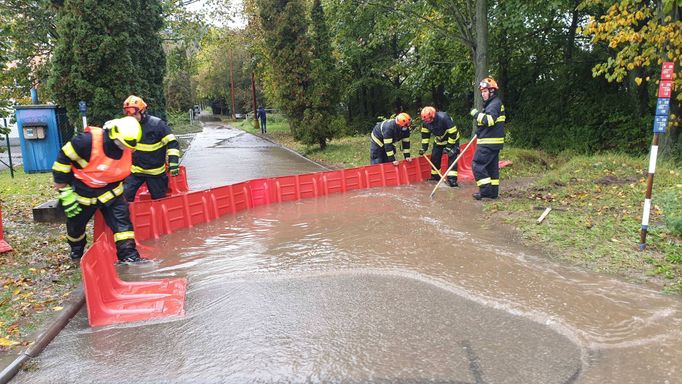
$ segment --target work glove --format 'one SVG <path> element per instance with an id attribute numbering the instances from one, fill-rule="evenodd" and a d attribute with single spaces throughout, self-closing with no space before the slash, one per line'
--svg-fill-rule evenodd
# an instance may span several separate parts
<path id="1" fill-rule="evenodd" d="M 420 156 L 424 155 L 425 151 L 426 150 L 420 149 L 419 152 L 419 156 Z"/>
<path id="2" fill-rule="evenodd" d="M 59 189 L 60 194 L 59 199 L 64 210 L 65 214 L 67 218 L 71 218 L 79 214 L 83 210 L 78 203 L 77 198 L 71 186 L 67 186 Z"/>
<path id="3" fill-rule="evenodd" d="M 169 171 L 172 176 L 178 176 L 180 172 L 179 169 L 179 164 L 177 163 L 169 163 Z"/>
<path id="4" fill-rule="evenodd" d="M 445 147 L 444 149 L 444 153 L 448 156 L 450 157 L 451 156 L 454 154 L 454 148 L 449 147 Z"/>
<path id="5" fill-rule="evenodd" d="M 474 108 L 470 111 L 470 115 L 473 117 L 474 117 L 480 112 L 475 108 Z"/>

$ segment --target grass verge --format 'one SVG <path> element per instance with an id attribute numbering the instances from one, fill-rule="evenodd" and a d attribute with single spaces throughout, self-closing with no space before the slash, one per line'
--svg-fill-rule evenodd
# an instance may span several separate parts
<path id="1" fill-rule="evenodd" d="M 9 171 L 0 172 L 0 190 L 4 238 L 14 250 L 0 255 L 0 278 L 2 282 L 2 294 L 0 294 L 0 351 L 15 345 L 25 345 L 29 342 L 27 338 L 32 331 L 55 312 L 62 309 L 61 305 L 71 292 L 80 283 L 80 274 L 76 265 L 72 264 L 68 258 L 68 246 L 65 239 L 65 229 L 64 224 L 35 223 L 32 217 L 32 208 L 55 197 L 50 173 L 25 174 L 20 166 L 15 172 L 14 180 L 10 176 Z"/>

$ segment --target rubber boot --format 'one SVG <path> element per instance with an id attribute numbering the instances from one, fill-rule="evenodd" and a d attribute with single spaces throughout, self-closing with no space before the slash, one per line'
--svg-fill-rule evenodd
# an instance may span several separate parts
<path id="1" fill-rule="evenodd" d="M 447 184 L 451 187 L 459 187 L 458 183 L 457 182 L 457 178 L 455 177 L 450 176 L 448 177 L 447 178 Z"/>
<path id="2" fill-rule="evenodd" d="M 429 180 L 430 181 L 436 181 L 436 182 L 440 181 L 441 177 L 437 174 L 432 174 Z"/>

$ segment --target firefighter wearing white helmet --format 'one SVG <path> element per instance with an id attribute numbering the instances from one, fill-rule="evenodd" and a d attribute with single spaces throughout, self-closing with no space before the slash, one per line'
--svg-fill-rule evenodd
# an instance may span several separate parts
<path id="1" fill-rule="evenodd" d="M 125 181 L 125 197 L 130 202 L 134 201 L 138 189 L 146 183 L 148 189 L 152 199 L 159 199 L 165 197 L 168 191 L 169 180 L 167 171 L 173 176 L 179 175 L 179 144 L 167 124 L 160 118 L 150 115 L 147 111 L 147 105 L 143 99 L 138 96 L 131 95 L 123 102 L 123 110 L 126 115 L 139 121 L 142 127 L 142 138 L 138 144 L 137 150 L 133 155 L 133 163 L 130 176 Z"/>
<path id="2" fill-rule="evenodd" d="M 500 181 L 499 176 L 499 152 L 503 147 L 505 135 L 505 126 L 506 118 L 504 106 L 498 96 L 498 85 L 492 77 L 486 77 L 480 82 L 479 86 L 484 104 L 483 112 L 473 108 L 470 113 L 475 120 L 477 127 L 476 132 L 478 139 L 476 151 L 472 163 L 472 169 L 479 191 L 473 194 L 474 199 L 479 200 L 486 198 L 494 199 L 498 198 Z"/>
<path id="3" fill-rule="evenodd" d="M 373 128 L 370 137 L 370 160 L 371 164 L 375 164 L 391 162 L 396 166 L 398 163 L 395 154 L 397 142 L 401 143 L 403 155 L 406 161 L 411 161 L 410 154 L 410 130 L 411 118 L 409 114 L 403 112 L 398 114 L 395 118 L 378 123 Z"/>
<path id="4" fill-rule="evenodd" d="M 67 241 L 71 248 L 70 258 L 76 262 L 82 257 L 86 244 L 86 225 L 97 210 L 101 211 L 107 224 L 113 231 L 119 262 L 134 263 L 146 261 L 140 257 L 135 245 L 134 229 L 129 216 L 128 205 L 123 195 L 123 180 L 129 175 L 132 162 L 132 155 L 142 136 L 140 124 L 133 118 L 127 117 L 106 122 L 103 128 L 93 127 L 86 127 L 84 132 L 79 134 L 62 147 L 52 168 L 55 189 L 59 192 L 59 200 L 67 218 Z"/>

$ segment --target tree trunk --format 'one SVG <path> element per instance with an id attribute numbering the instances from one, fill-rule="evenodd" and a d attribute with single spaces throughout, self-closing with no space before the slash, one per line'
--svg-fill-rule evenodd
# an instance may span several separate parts
<path id="1" fill-rule="evenodd" d="M 479 82 L 488 75 L 488 31 L 487 8 L 487 0 L 476 0 L 476 7 L 475 26 L 476 34 L 475 39 L 476 43 L 473 49 L 475 76 L 474 89 L 474 108 L 481 110 L 483 106 L 482 98 L 480 97 Z M 472 126 L 475 132 L 475 122 L 472 121 Z"/>

